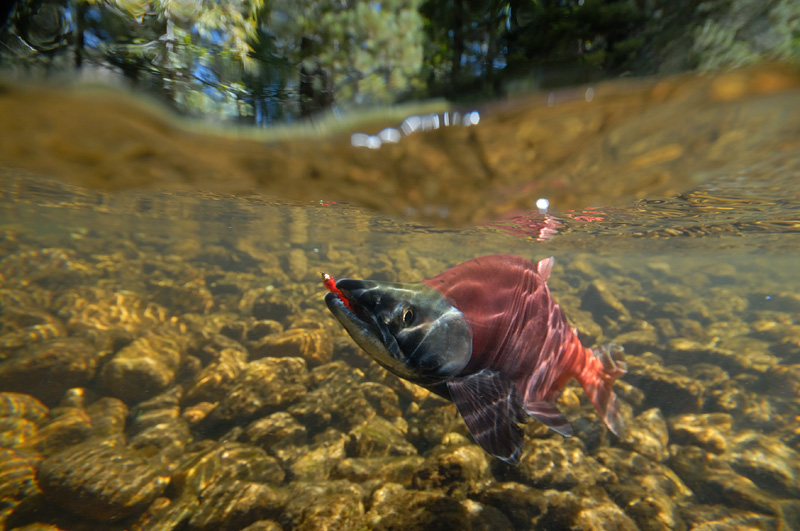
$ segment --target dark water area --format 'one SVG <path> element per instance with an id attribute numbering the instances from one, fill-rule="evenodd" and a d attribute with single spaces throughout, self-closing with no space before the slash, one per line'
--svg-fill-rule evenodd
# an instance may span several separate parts
<path id="1" fill-rule="evenodd" d="M 3 160 L 0 184 L 0 522 L 5 529 L 465 529 L 786 530 L 800 528 L 800 151 L 795 149 L 800 124 L 789 93 L 758 97 L 755 106 L 785 117 L 772 137 L 754 129 L 728 140 L 729 163 L 712 166 L 697 152 L 675 178 L 682 183 L 676 193 L 632 192 L 604 205 L 592 193 L 526 210 L 511 201 L 503 215 L 454 228 L 364 208 L 321 193 L 316 199 L 251 194 L 246 197 L 166 187 L 103 189 Z M 615 384 L 628 430 L 620 439 L 608 432 L 580 387 L 569 383 L 557 402 L 576 434 L 566 439 L 533 420 L 524 425 L 526 440 L 519 467 L 492 458 L 474 443 L 454 405 L 385 371 L 357 347 L 326 309 L 320 275 L 410 282 L 428 278 L 467 259 L 491 253 L 511 253 L 533 260 L 556 257 L 549 287 L 586 347 L 615 342 L 624 347 L 629 372 Z M 739 116 L 758 113 L 742 100 Z M 448 131 L 434 131 L 431 143 L 441 142 Z M 650 157 L 673 157 L 669 148 Z"/>

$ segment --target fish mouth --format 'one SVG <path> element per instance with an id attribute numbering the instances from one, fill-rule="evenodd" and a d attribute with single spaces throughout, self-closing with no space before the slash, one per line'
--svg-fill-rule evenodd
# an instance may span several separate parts
<path id="1" fill-rule="evenodd" d="M 336 281 L 335 285 L 340 294 L 330 292 L 325 295 L 325 302 L 328 308 L 341 323 L 349 330 L 348 324 L 355 326 L 360 329 L 361 333 L 367 332 L 375 338 L 382 338 L 384 335 L 373 313 L 366 308 L 358 299 L 364 296 L 364 293 L 372 288 L 366 281 L 345 278 Z"/>
<path id="2" fill-rule="evenodd" d="M 340 294 L 330 292 L 326 294 L 325 301 L 328 308 L 349 334 L 362 348 L 380 363 L 391 370 L 399 370 L 405 374 L 405 370 L 399 368 L 406 356 L 401 351 L 396 339 L 374 311 L 375 305 L 379 303 L 382 297 L 378 281 L 350 279 L 345 278 L 337 281 L 335 285 Z"/>
<path id="3" fill-rule="evenodd" d="M 325 302 L 328 308 L 337 318 L 344 317 L 351 321 L 356 320 L 371 329 L 375 335 L 380 335 L 379 327 L 377 326 L 371 313 L 360 304 L 356 297 L 353 296 L 352 289 L 348 290 L 347 285 L 358 282 L 351 279 L 342 279 L 336 282 L 336 288 L 339 290 L 340 294 L 328 292 L 325 297 Z"/>

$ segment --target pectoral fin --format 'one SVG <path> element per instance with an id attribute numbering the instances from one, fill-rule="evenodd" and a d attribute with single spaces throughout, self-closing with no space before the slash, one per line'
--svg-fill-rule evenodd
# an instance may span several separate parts
<path id="1" fill-rule="evenodd" d="M 515 465 L 519 463 L 525 434 L 517 424 L 525 419 L 517 390 L 512 381 L 500 373 L 489 369 L 485 369 L 477 373 L 466 377 L 448 380 L 447 385 L 451 397 L 474 439 L 486 452 L 502 460 Z"/>

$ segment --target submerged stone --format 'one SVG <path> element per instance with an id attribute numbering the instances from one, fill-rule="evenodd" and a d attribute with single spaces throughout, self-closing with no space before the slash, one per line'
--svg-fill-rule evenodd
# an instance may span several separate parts
<path id="1" fill-rule="evenodd" d="M 38 484 L 48 499 L 68 511 L 89 519 L 99 521 L 120 519 L 146 508 L 167 486 L 169 479 L 149 464 L 147 460 L 138 453 L 123 446 L 107 442 L 92 441 L 87 443 L 71 447 L 48 458 L 39 467 Z"/>
<path id="2" fill-rule="evenodd" d="M 55 339 L 35 344 L 25 349 L 15 352 L 13 356 L 0 362 L 0 389 L 32 395 L 46 404 L 55 405 L 69 388 L 86 386 L 94 375 L 99 361 L 99 356 L 94 346 L 88 341 L 82 338 L 67 337 Z"/>

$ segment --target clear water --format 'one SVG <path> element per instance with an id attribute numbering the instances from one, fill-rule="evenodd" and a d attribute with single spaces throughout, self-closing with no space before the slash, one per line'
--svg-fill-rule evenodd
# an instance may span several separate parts
<path id="1" fill-rule="evenodd" d="M 345 449 L 341 455 L 319 457 L 323 472 L 303 477 L 293 452 L 264 447 L 286 471 L 285 479 L 266 484 L 297 496 L 307 484 L 354 484 L 360 507 L 338 521 L 342 529 L 380 527 L 381 489 L 398 482 L 405 492 L 448 498 L 473 527 L 620 529 L 791 529 L 800 524 L 800 398 L 800 150 L 779 148 L 784 139 L 775 138 L 776 149 L 753 154 L 748 163 L 706 173 L 704 181 L 675 196 L 635 199 L 610 207 L 527 212 L 505 220 L 458 228 L 435 228 L 421 222 L 376 214 L 340 202 L 239 199 L 186 192 L 128 191 L 110 193 L 62 184 L 7 167 L 0 175 L 0 251 L 0 290 L 31 295 L 37 308 L 62 321 L 61 335 L 92 337 L 93 332 L 69 319 L 67 292 L 83 298 L 93 289 L 108 294 L 129 294 L 165 307 L 166 321 L 193 323 L 227 313 L 242 321 L 253 318 L 239 300 L 251 290 L 265 290 L 294 308 L 282 327 L 325 331 L 332 346 L 330 361 L 343 360 L 363 377 L 395 390 L 402 413 L 385 416 L 404 428 L 413 453 L 423 458 L 411 480 L 399 480 L 379 468 L 367 477 L 342 472 L 344 460 L 397 455 L 391 450 Z M 577 387 L 568 388 L 561 405 L 578 429 L 578 460 L 546 457 L 558 439 L 531 424 L 527 428 L 532 460 L 523 473 L 489 460 L 477 478 L 451 468 L 471 469 L 453 458 L 450 470 L 443 464 L 453 447 L 475 448 L 451 406 L 407 389 L 362 356 L 324 308 L 320 270 L 338 277 L 370 277 L 407 282 L 426 278 L 472 257 L 492 253 L 513 253 L 533 260 L 556 256 L 550 288 L 587 345 L 615 341 L 624 345 L 632 368 L 618 388 L 633 428 L 631 438 L 618 440 L 606 434 Z M 23 344 L 3 342 L 2 358 L 6 364 L 31 345 L 48 340 L 41 322 L 20 320 L 14 303 L 6 302 L 0 339 L 23 338 Z M 46 495 L 40 513 L 27 509 L 18 493 L 3 515 L 18 526 L 40 521 L 68 527 L 80 521 Z M 356 436 L 358 426 L 304 417 L 305 437 L 292 443 L 311 455 L 321 442 Z M 250 521 L 275 519 L 284 529 L 328 521 L 317 513 L 334 502 L 322 497 L 311 517 L 293 514 L 290 502 L 275 513 L 251 515 Z M 232 438 L 230 431 L 193 428 L 189 450 L 204 440 Z M 511 513 L 513 497 L 501 493 L 513 486 L 540 500 Z M 140 510 L 118 524 L 166 529 L 168 518 L 143 521 Z M 420 436 L 437 411 L 449 417 L 449 428 L 436 435 Z M 111 393 L 96 375 L 81 384 L 101 397 Z M 147 332 L 147 326 L 133 327 L 114 349 Z M 172 381 L 191 387 L 191 371 L 183 367 Z M 432 522 L 409 515 L 405 525 L 434 529 Z M 615 477 L 600 478 L 591 470 L 601 464 Z M 177 504 L 175 491 L 167 490 L 162 505 Z M 308 367 L 320 366 L 311 346 Z M 196 404 L 183 401 L 180 414 Z M 429 480 L 432 468 L 444 479 Z M 133 438 L 131 416 L 125 432 Z"/>

